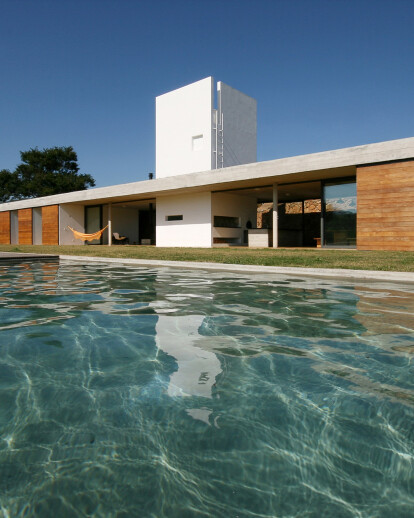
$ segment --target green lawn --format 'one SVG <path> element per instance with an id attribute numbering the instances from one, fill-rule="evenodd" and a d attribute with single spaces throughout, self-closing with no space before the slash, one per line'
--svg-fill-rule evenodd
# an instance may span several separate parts
<path id="1" fill-rule="evenodd" d="M 205 248 L 158 248 L 150 246 L 60 246 L 26 245 L 0 245 L 0 251 L 6 251 L 104 257 L 149 259 L 179 261 L 203 261 L 220 263 L 281 266 L 321 268 L 335 268 L 410 272 L 414 272 L 414 252 L 378 251 L 339 250 L 325 249 L 253 249 L 237 247 L 204 249 Z"/>

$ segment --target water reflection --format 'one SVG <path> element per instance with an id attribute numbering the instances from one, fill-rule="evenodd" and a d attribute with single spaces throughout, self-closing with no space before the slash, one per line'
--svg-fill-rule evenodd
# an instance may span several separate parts
<path id="1" fill-rule="evenodd" d="M 171 397 L 180 396 L 196 396 L 208 398 L 212 398 L 212 388 L 218 375 L 222 372 L 218 358 L 213 352 L 207 351 L 197 346 L 197 342 L 202 338 L 198 332 L 203 322 L 204 316 L 190 315 L 186 317 L 175 317 L 159 316 L 155 330 L 155 335 L 157 347 L 177 360 L 178 370 L 171 375 L 168 393 Z"/>
<path id="2" fill-rule="evenodd" d="M 202 337 L 199 333 L 199 329 L 202 325 L 204 317 L 199 315 L 190 315 L 183 317 L 173 317 L 159 314 L 155 329 L 156 344 L 159 349 L 173 357 L 177 362 L 177 371 L 171 375 L 168 387 L 168 395 L 172 397 L 182 396 L 180 397 L 193 396 L 207 398 L 212 398 L 212 390 L 217 378 L 222 371 L 218 358 L 213 352 L 204 350 L 196 344 L 202 344 Z M 209 415 L 213 412 L 208 407 L 188 409 L 186 413 L 209 424 Z"/>
<path id="3" fill-rule="evenodd" d="M 194 515 L 195 508 L 200 516 L 408 516 L 414 502 L 410 487 L 414 465 L 412 422 L 414 418 L 413 347 L 414 288 L 384 283 L 352 283 L 283 277 L 64 263 L 0 268 L 0 512 L 7 516 L 150 516 L 180 518 Z"/>

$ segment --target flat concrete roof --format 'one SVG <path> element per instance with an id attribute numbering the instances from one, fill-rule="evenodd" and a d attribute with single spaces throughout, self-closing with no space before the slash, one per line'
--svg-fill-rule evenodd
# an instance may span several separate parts
<path id="1" fill-rule="evenodd" d="M 215 191 L 251 187 L 258 187 L 275 183 L 281 184 L 349 176 L 354 176 L 357 165 L 362 165 L 414 158 L 414 137 L 402 139 L 285 158 L 236 166 L 220 169 L 174 176 L 67 193 L 0 204 L 0 211 L 12 210 L 56 204 L 78 203 L 83 205 L 108 202 L 112 203 L 148 199 L 175 194 L 206 191 Z"/>

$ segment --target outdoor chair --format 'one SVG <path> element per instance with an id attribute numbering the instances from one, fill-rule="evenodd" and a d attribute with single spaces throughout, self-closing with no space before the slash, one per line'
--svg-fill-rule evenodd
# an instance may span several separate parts
<path id="1" fill-rule="evenodd" d="M 112 235 L 113 240 L 112 238 L 114 244 L 129 244 L 129 238 L 125 236 L 120 236 L 119 233 L 115 232 Z"/>

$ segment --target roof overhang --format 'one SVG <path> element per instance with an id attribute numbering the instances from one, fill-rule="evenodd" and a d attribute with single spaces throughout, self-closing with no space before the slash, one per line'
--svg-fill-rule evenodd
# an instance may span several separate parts
<path id="1" fill-rule="evenodd" d="M 21 200 L 0 205 L 0 211 L 57 204 L 68 204 L 72 203 L 84 205 L 125 202 L 135 200 L 148 200 L 167 195 L 208 191 L 216 191 L 288 183 L 354 176 L 358 165 L 365 165 L 414 158 L 414 137 L 410 138 L 365 145 L 268 161 L 248 164 L 215 170 L 179 175 L 163 178 L 117 185 L 44 197 Z"/>

